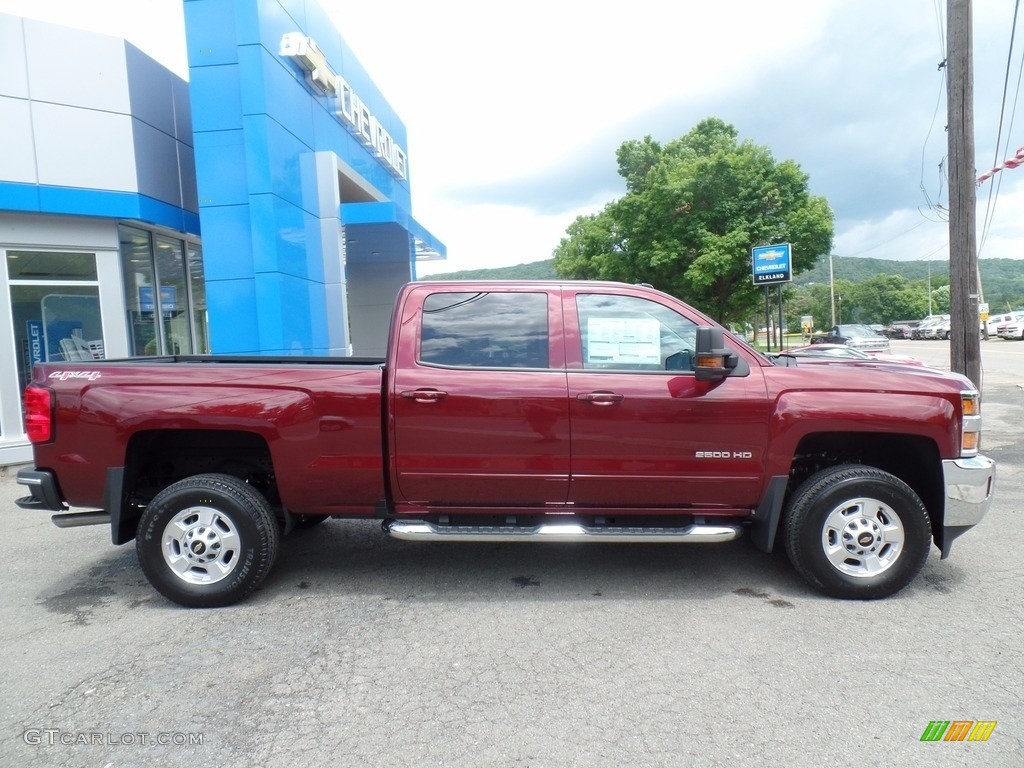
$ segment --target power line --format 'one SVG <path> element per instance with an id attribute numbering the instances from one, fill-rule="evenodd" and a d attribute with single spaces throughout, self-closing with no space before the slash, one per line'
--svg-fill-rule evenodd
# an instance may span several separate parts
<path id="1" fill-rule="evenodd" d="M 925 184 L 925 169 L 928 144 L 938 116 L 943 97 L 947 87 L 945 77 L 947 58 L 945 35 L 945 26 L 942 7 L 942 0 L 933 0 L 933 5 L 939 40 L 940 56 L 940 62 L 937 68 L 941 73 L 939 88 L 934 112 L 922 148 L 920 188 L 928 209 L 939 213 L 939 219 L 944 221 L 941 202 L 944 186 L 944 171 L 945 155 L 938 165 L 939 177 L 939 188 L 934 202 L 929 194 Z M 922 216 L 929 221 L 936 221 L 925 215 L 922 211 Z"/>
<path id="2" fill-rule="evenodd" d="M 1006 107 L 1009 81 L 1013 58 L 1015 36 L 1020 5 L 1020 0 L 1016 0 L 1011 28 L 1010 40 L 1003 86 L 1003 91 L 995 147 L 995 157 L 992 167 L 997 169 L 1000 159 L 1000 145 L 1004 120 L 1006 113 Z M 1001 187 L 1002 175 L 989 187 L 986 208 L 978 250 L 979 256 L 985 244 L 995 213 L 995 209 Z M 1012 126 L 1020 91 L 1021 77 L 1024 72 L 1024 57 L 1021 57 L 1021 68 L 1018 73 L 1017 87 L 1008 127 L 1007 132 L 1006 146 L 1002 153 L 1004 157 L 1009 151 Z"/>

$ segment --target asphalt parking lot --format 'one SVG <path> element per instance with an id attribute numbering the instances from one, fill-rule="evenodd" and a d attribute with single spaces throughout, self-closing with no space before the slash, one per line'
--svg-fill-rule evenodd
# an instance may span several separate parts
<path id="1" fill-rule="evenodd" d="M 45 514 L 24 512 L 13 504 L 21 493 L 10 472 L 0 480 L 0 525 L 4 546 L 0 633 L 4 662 L 0 701 L 0 765 L 5 766 L 478 766 L 1024 766 L 1024 430 L 1024 343 L 985 341 L 984 452 L 998 460 L 996 500 L 984 523 L 957 541 L 948 560 L 932 554 L 916 582 L 892 599 L 868 603 L 833 601 L 810 591 L 781 555 L 760 554 L 745 541 L 704 545 L 542 545 L 415 544 L 387 539 L 374 524 L 333 521 L 289 537 L 267 582 L 243 604 L 211 611 L 179 609 L 152 591 L 136 565 L 133 546 L 112 547 L 106 527 L 57 530 Z M 922 742 L 931 721 L 995 721 L 987 742 Z M 894 342 L 894 349 L 948 368 L 947 342 Z"/>

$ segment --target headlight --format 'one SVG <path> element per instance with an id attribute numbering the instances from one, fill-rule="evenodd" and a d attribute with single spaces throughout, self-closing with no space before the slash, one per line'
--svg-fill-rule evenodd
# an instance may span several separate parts
<path id="1" fill-rule="evenodd" d="M 979 450 L 981 426 L 980 394 L 976 391 L 962 391 L 961 396 L 962 414 L 961 437 L 961 457 L 976 456 Z"/>

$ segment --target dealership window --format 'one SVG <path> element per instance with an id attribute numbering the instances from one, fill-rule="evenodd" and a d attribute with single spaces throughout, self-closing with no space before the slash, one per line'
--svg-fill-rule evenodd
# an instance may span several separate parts
<path id="1" fill-rule="evenodd" d="M 6 265 L 9 284 L 19 388 L 23 389 L 30 379 L 32 366 L 36 363 L 102 359 L 105 355 L 104 338 L 100 307 L 99 285 L 95 253 L 55 252 L 27 250 L 7 250 Z"/>
<path id="2" fill-rule="evenodd" d="M 202 252 L 197 244 L 135 227 L 121 226 L 119 232 L 130 354 L 137 356 L 209 353 Z"/>

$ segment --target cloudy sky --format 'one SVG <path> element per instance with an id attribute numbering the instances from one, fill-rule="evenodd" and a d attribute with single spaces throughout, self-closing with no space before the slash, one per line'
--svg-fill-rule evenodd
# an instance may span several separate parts
<path id="1" fill-rule="evenodd" d="M 810 176 L 811 192 L 826 196 L 836 215 L 835 255 L 894 259 L 948 258 L 945 79 L 938 65 L 945 57 L 946 0 L 676 0 L 631 0 L 626 4 L 559 0 L 489 3 L 470 0 L 390 0 L 380 3 L 322 0 L 344 37 L 407 126 L 414 216 L 448 246 L 448 262 L 421 266 L 420 275 L 459 269 L 507 265 L 547 259 L 575 216 L 596 211 L 625 192 L 616 170 L 615 149 L 624 141 L 650 135 L 663 142 L 683 135 L 704 117 L 717 116 L 737 126 L 741 137 L 769 147 L 777 159 L 794 159 Z M 1024 19 L 1018 20 L 1016 50 L 1010 53 L 1014 3 L 1009 0 L 974 0 L 974 42 L 976 162 L 980 174 L 1024 145 L 1024 114 L 1013 114 L 1021 89 Z M 0 11 L 122 36 L 184 77 L 188 77 L 181 1 L 171 0 L 0 0 Z M 1024 169 L 1004 171 L 977 190 L 980 258 L 1024 258 Z"/>

